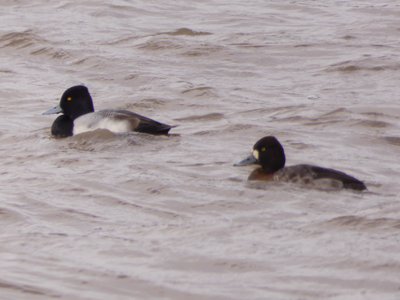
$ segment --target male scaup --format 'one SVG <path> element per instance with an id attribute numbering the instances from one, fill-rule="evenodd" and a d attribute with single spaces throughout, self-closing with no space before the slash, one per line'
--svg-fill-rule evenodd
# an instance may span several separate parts
<path id="1" fill-rule="evenodd" d="M 59 105 L 43 113 L 44 114 L 51 114 L 64 113 L 54 121 L 51 130 L 52 135 L 56 137 L 65 137 L 97 129 L 107 129 L 116 133 L 120 133 L 134 131 L 157 135 L 167 135 L 172 126 L 158 122 L 154 120 L 126 110 L 103 110 L 95 112 L 91 96 L 86 86 L 78 85 L 70 88 L 65 91 L 62 96 Z"/>
<path id="2" fill-rule="evenodd" d="M 319 183 L 326 187 L 327 182 L 330 187 L 351 189 L 360 191 L 366 189 L 365 184 L 357 179 L 340 171 L 311 165 L 303 164 L 285 167 L 285 155 L 283 147 L 277 139 L 273 136 L 266 136 L 261 139 L 254 145 L 252 154 L 247 158 L 234 165 L 239 166 L 254 164 L 258 164 L 262 167 L 254 170 L 250 175 L 248 180 L 271 180 L 289 182 L 296 182 L 310 185 L 319 186 Z"/>

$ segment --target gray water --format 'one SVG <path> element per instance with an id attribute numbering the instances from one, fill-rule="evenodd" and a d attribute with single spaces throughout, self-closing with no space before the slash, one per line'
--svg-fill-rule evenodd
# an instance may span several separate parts
<path id="1" fill-rule="evenodd" d="M 400 106 L 400 5 L 395 1 L 255 1 L 106 1 L 2 0 L 0 8 L 0 153 L 1 157 L 0 196 L 0 299 L 354 299 L 400 299 L 400 208 L 399 195 Z M 115 108 L 128 109 L 166 123 L 178 125 L 167 138 L 136 133 L 119 135 L 101 131 L 58 140 L 51 138 L 49 129 L 55 116 L 41 116 L 42 112 L 57 104 L 63 91 L 74 84 L 85 84 L 91 92 L 96 109 Z M 236 168 L 231 166 L 248 154 L 253 144 L 263 135 L 276 135 L 286 148 L 287 164 L 312 163 L 341 170 L 364 180 L 369 189 L 365 193 L 309 189 L 291 184 L 249 184 L 246 179 L 253 167 Z"/>

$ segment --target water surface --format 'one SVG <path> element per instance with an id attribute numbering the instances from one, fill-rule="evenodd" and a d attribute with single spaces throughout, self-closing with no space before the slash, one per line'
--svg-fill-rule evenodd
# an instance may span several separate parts
<path id="1" fill-rule="evenodd" d="M 0 209 L 0 290 L 2 299 L 350 299 L 400 299 L 400 211 L 399 192 L 400 110 L 399 106 L 400 58 L 400 6 L 394 1 L 179 1 L 107 1 L 19 1 L 3 0 L 0 9 L 0 140 L 1 144 Z M 65 88 L 82 83 L 89 87 L 97 109 L 110 108 L 128 109 L 167 123 L 179 125 L 170 137 L 155 137 L 142 134 L 116 135 L 102 131 L 60 140 L 52 139 L 49 133 L 54 116 L 41 116 L 42 112 L 56 104 Z M 260 137 L 271 134 L 277 136 L 285 146 L 288 164 L 313 163 L 342 170 L 364 180 L 369 192 L 311 190 L 288 184 L 253 185 L 245 181 L 252 168 L 234 168 L 232 164 L 245 156 Z"/>

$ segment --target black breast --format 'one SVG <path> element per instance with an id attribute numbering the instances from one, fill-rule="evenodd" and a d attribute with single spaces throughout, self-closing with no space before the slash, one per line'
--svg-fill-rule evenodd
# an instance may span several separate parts
<path id="1" fill-rule="evenodd" d="M 56 118 L 52 125 L 51 130 L 51 132 L 54 137 L 61 138 L 71 136 L 73 135 L 73 122 L 71 118 L 65 115 L 60 115 L 60 116 Z"/>

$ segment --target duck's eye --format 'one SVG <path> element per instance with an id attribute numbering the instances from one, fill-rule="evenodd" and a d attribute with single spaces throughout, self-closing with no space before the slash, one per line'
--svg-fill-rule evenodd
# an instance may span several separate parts
<path id="1" fill-rule="evenodd" d="M 67 97 L 67 101 L 72 101 L 72 97 Z"/>
<path id="2" fill-rule="evenodd" d="M 264 152 L 268 149 L 266 147 L 262 147 L 261 150 L 263 152 Z"/>

